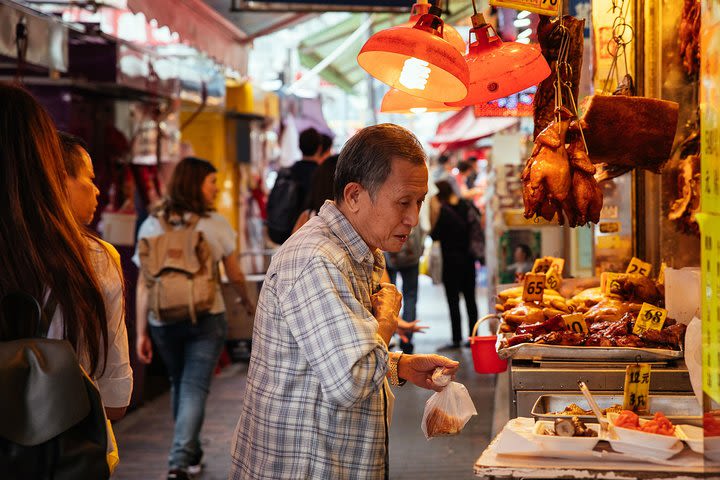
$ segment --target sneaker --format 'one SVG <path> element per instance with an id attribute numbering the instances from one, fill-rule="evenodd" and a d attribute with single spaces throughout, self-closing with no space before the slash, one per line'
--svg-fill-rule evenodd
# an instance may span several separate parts
<path id="1" fill-rule="evenodd" d="M 185 470 L 175 468 L 168 471 L 167 480 L 191 480 L 190 476 L 188 474 Z"/>
<path id="2" fill-rule="evenodd" d="M 201 473 L 203 469 L 203 465 L 200 461 L 196 464 L 188 466 L 187 471 L 188 474 L 193 475 L 197 475 Z"/>

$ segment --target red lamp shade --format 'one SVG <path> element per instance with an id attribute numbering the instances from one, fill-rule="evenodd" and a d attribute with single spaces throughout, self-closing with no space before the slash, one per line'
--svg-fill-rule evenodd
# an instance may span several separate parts
<path id="1" fill-rule="evenodd" d="M 449 106 L 442 102 L 429 100 L 414 96 L 393 88 L 392 88 L 384 95 L 381 105 L 380 111 L 384 113 L 400 113 L 407 114 L 414 113 L 416 114 L 428 112 L 438 112 L 459 110 L 461 108 Z"/>
<path id="2" fill-rule="evenodd" d="M 363 46 L 357 58 L 359 65 L 374 77 L 392 87 L 414 96 L 442 102 L 453 102 L 466 98 L 469 75 L 468 67 L 461 53 L 442 38 L 445 23 L 434 14 L 423 14 L 413 28 L 395 27 L 383 30 L 371 36 Z"/>
<path id="3" fill-rule="evenodd" d="M 470 74 L 469 93 L 463 100 L 447 102 L 451 106 L 464 106 L 484 103 L 513 94 L 539 83 L 550 75 L 550 67 L 538 48 L 533 46 L 515 42 L 503 42 L 492 27 L 484 22 L 480 13 L 473 17 L 474 26 L 470 32 L 475 34 L 476 41 L 470 43 L 466 59 Z"/>
<path id="4" fill-rule="evenodd" d="M 443 38 L 462 54 L 465 54 L 467 47 L 465 41 L 455 28 L 448 24 L 445 24 L 443 30 Z M 414 4 L 411 10 L 411 15 L 409 21 L 398 26 L 408 28 L 412 28 L 417 22 L 421 16 L 429 12 L 431 5 L 428 3 L 419 2 Z"/>

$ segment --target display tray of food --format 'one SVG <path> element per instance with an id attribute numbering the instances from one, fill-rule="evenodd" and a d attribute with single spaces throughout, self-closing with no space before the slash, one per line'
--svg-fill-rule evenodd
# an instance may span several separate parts
<path id="1" fill-rule="evenodd" d="M 654 281 L 639 274 L 614 274 L 611 292 L 598 287 L 583 290 L 567 299 L 555 290 L 545 289 L 541 301 L 523 301 L 523 286 L 518 286 L 506 289 L 497 294 L 496 309 L 501 320 L 498 328 L 497 353 L 503 359 L 535 360 L 539 359 L 572 360 L 641 361 L 677 359 L 683 357 L 683 344 L 686 326 L 669 317 L 665 319 L 660 329 L 636 329 L 635 325 L 645 304 L 657 307 L 664 306 L 663 289 Z M 570 328 L 569 322 L 573 323 L 579 328 Z M 570 315 L 575 320 L 567 320 Z"/>
<path id="2" fill-rule="evenodd" d="M 560 418 L 569 418 L 576 417 L 584 422 L 597 423 L 596 419 L 583 395 L 546 394 L 539 397 L 533 406 L 531 414 L 536 420 L 551 421 Z M 639 416 L 643 419 L 652 419 L 655 412 L 661 411 L 670 420 L 676 424 L 681 424 L 702 426 L 702 410 L 698 404 L 696 397 L 692 395 L 649 395 L 649 414 Z M 594 393 L 593 396 L 604 415 L 622 412 L 623 394 L 612 395 Z"/>

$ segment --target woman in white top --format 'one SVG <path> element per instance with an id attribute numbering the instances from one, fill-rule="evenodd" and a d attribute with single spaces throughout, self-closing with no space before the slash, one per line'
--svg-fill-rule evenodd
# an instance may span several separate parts
<path id="1" fill-rule="evenodd" d="M 133 383 L 132 371 L 130 365 L 127 331 L 125 321 L 124 286 L 119 253 L 112 245 L 85 231 L 85 238 L 90 258 L 103 294 L 107 321 L 108 339 L 107 355 L 102 354 L 106 359 L 105 370 L 101 376 L 95 379 L 103 401 L 108 418 L 115 420 L 122 418 L 130 401 Z M 66 187 L 72 213 L 79 225 L 86 226 L 92 222 L 97 205 L 98 190 L 94 183 L 94 171 L 91 159 L 81 139 L 60 131 L 60 144 L 63 154 L 63 160 L 67 174 Z M 57 311 L 48 333 L 50 338 L 62 338 L 62 317 Z"/>
<path id="2" fill-rule="evenodd" d="M 137 334 L 136 352 L 140 361 L 148 363 L 152 360 L 153 344 L 167 368 L 171 379 L 173 416 L 175 423 L 173 443 L 169 457 L 168 479 L 185 479 L 201 470 L 202 449 L 200 443 L 200 432 L 204 418 L 205 404 L 213 372 L 224 344 L 227 327 L 224 304 L 218 278 L 214 304 L 209 313 L 198 317 L 194 324 L 190 318 L 169 324 L 161 323 L 148 306 L 148 287 L 142 277 L 138 280 L 136 300 L 137 316 L 136 322 Z M 247 295 L 244 276 L 239 267 L 235 232 L 225 218 L 212 210 L 217 193 L 217 170 L 208 161 L 188 156 L 176 166 L 168 186 L 168 194 L 160 208 L 143 222 L 138 233 L 138 240 L 163 234 L 164 230 L 158 217 L 162 216 L 167 223 L 182 229 L 195 215 L 200 217 L 195 228 L 203 233 L 215 262 L 222 261 L 228 278 L 234 286 L 249 314 L 253 315 L 255 307 Z M 133 261 L 140 266 L 137 248 Z"/>
<path id="3" fill-rule="evenodd" d="M 113 369 L 109 356 L 103 353 L 111 349 L 108 307 L 104 295 L 104 285 L 94 266 L 94 255 L 87 246 L 87 238 L 74 218 L 66 192 L 67 173 L 64 167 L 56 127 L 47 113 L 31 95 L 20 87 L 0 83 L 0 198 L 3 211 L 0 220 L 0 299 L 11 292 L 23 292 L 45 302 L 45 306 L 57 305 L 52 327 L 55 336 L 69 341 L 89 375 L 102 386 L 101 377 L 107 379 Z"/>

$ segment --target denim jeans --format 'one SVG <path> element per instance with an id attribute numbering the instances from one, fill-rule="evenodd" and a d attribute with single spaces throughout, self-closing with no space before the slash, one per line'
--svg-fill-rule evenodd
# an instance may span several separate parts
<path id="1" fill-rule="evenodd" d="M 416 308 L 418 292 L 419 263 L 409 267 L 403 267 L 395 269 L 387 267 L 388 274 L 392 283 L 396 285 L 398 272 L 402 278 L 402 293 L 403 297 L 402 314 L 402 319 L 408 322 L 416 321 Z M 402 352 L 411 354 L 413 352 L 412 339 L 412 333 L 408 333 L 407 335 L 410 342 L 407 343 L 401 340 L 400 345 Z"/>
<path id="2" fill-rule="evenodd" d="M 212 376 L 224 344 L 227 331 L 227 324 L 224 313 L 201 316 L 193 326 L 190 320 L 164 326 L 150 326 L 150 330 L 156 349 L 166 366 L 170 377 L 173 419 L 175 423 L 173 441 L 169 459 L 169 468 L 183 468 L 199 463 L 203 455 L 200 443 L 200 432 L 204 418 L 206 401 Z"/>

